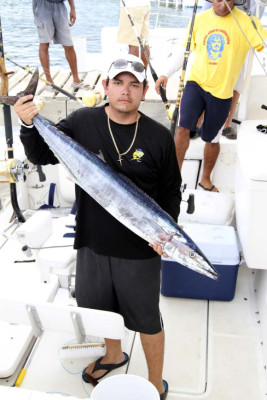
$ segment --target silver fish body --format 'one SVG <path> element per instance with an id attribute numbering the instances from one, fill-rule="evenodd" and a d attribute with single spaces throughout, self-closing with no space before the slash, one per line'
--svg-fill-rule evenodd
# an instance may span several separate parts
<path id="1" fill-rule="evenodd" d="M 136 234 L 150 243 L 155 244 L 160 244 L 166 254 L 174 260 L 183 265 L 216 280 L 218 279 L 218 273 L 198 247 L 190 238 L 165 211 L 161 209 L 159 205 L 125 176 L 116 172 L 98 156 L 86 149 L 52 125 L 40 115 L 34 116 L 34 123 L 40 134 L 58 159 L 65 167 L 78 185 L 115 218 Z"/>

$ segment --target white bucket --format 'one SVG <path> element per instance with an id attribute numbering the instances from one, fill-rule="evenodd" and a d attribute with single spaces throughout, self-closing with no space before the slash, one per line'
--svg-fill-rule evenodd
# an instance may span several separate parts
<path id="1" fill-rule="evenodd" d="M 72 37 L 76 54 L 77 60 L 78 73 L 79 72 L 87 72 L 88 68 L 87 67 L 87 56 L 86 41 L 86 37 L 78 36 L 74 37 Z"/>
<path id="2" fill-rule="evenodd" d="M 100 382 L 93 390 L 91 396 L 91 400 L 156 400 L 161 399 L 157 390 L 153 384 L 147 380 L 141 377 L 135 375 L 125 374 L 121 374 L 110 377 Z"/>

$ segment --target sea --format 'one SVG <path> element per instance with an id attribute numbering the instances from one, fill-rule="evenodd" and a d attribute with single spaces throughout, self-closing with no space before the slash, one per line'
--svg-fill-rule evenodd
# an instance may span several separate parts
<path id="1" fill-rule="evenodd" d="M 31 0 L 1 0 L 0 9 L 4 50 L 8 58 L 23 66 L 29 65 L 31 69 L 40 65 L 38 51 L 38 38 L 33 16 Z M 101 31 L 103 27 L 118 25 L 120 10 L 120 0 L 75 0 L 76 16 L 76 21 L 74 25 L 71 29 L 72 36 L 81 36 L 86 38 L 86 47 L 88 53 L 101 53 Z M 154 28 L 156 24 L 161 27 L 184 27 L 188 24 L 188 19 L 192 14 L 192 9 L 188 0 L 153 0 L 151 4 L 150 28 Z M 51 44 L 50 49 L 50 62 L 51 66 L 57 66 L 68 67 L 62 46 Z M 7 68 L 15 68 L 12 64 L 6 61 Z M 64 1 L 68 9 L 69 9 L 68 1 Z"/>

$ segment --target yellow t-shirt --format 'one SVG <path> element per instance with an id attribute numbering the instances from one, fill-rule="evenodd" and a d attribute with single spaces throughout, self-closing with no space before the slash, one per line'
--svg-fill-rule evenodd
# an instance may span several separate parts
<path id="1" fill-rule="evenodd" d="M 212 8 L 197 15 L 195 20 L 191 42 L 191 50 L 195 52 L 195 59 L 187 80 L 191 80 L 200 85 L 202 89 L 221 99 L 226 99 L 232 97 L 234 86 L 244 62 L 247 53 L 250 47 L 234 18 L 235 16 L 251 45 L 259 51 L 263 49 L 262 42 L 248 15 L 242 11 L 234 7 L 233 9 L 234 17 L 230 12 L 227 16 L 223 17 L 215 15 Z M 267 38 L 267 30 L 263 28 L 258 19 L 254 17 L 258 32 L 264 40 Z M 187 41 L 182 44 L 186 47 Z M 188 33 L 190 28 L 189 22 Z"/>

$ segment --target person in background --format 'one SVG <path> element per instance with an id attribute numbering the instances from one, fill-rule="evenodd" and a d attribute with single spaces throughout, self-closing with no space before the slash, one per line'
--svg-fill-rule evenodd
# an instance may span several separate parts
<path id="1" fill-rule="evenodd" d="M 132 18 L 137 31 L 141 40 L 144 45 L 148 57 L 150 56 L 149 41 L 149 28 L 150 6 L 150 0 L 124 0 L 127 8 Z M 117 39 L 117 43 L 127 44 L 129 47 L 129 54 L 139 56 L 140 49 L 139 48 L 139 43 L 125 8 L 121 1 L 121 7 L 120 16 Z M 146 58 L 141 51 L 141 57 L 146 69 L 148 64 Z"/>
<path id="2" fill-rule="evenodd" d="M 183 161 L 190 142 L 190 131 L 194 129 L 200 117 L 204 110 L 204 117 L 200 132 L 201 138 L 205 141 L 203 174 L 199 186 L 204 190 L 216 192 L 219 190 L 211 183 L 211 174 L 219 153 L 220 148 L 219 141 L 220 135 L 219 131 L 224 124 L 229 113 L 232 101 L 233 91 L 248 52 L 250 48 L 248 40 L 252 47 L 260 51 L 264 48 L 262 41 L 267 38 L 267 30 L 263 28 L 258 19 L 254 18 L 257 28 L 257 32 L 248 15 L 234 6 L 234 0 L 212 0 L 212 9 L 199 13 L 196 17 L 192 34 L 191 50 L 195 51 L 195 58 L 181 98 L 180 113 L 175 141 L 178 162 L 181 171 Z M 186 42 L 182 46 L 178 47 L 169 62 L 164 65 L 165 70 L 156 82 L 156 90 L 159 94 L 160 85 L 166 88 L 168 78 L 183 65 Z M 235 20 L 237 20 L 243 32 L 239 28 Z"/>
<path id="3" fill-rule="evenodd" d="M 68 0 L 70 8 L 70 19 L 68 19 L 68 12 L 63 0 L 32 0 L 33 12 L 35 24 L 37 28 L 39 39 L 39 56 L 47 81 L 53 84 L 53 79 L 50 71 L 49 50 L 49 46 L 52 41 L 56 44 L 62 44 L 64 49 L 66 58 L 69 64 L 73 77 L 72 87 L 77 89 L 78 88 L 89 90 L 90 86 L 83 83 L 80 79 L 78 74 L 77 59 L 70 31 L 70 26 L 73 26 L 76 20 L 76 16 L 74 0 Z M 50 91 L 57 91 L 51 86 L 47 84 L 46 89 Z"/>
<path id="4" fill-rule="evenodd" d="M 242 68 L 238 79 L 234 88 L 232 101 L 230 110 L 222 130 L 222 135 L 230 139 L 236 139 L 237 135 L 237 131 L 236 127 L 231 127 L 232 120 L 244 85 L 244 68 Z M 241 10 L 249 14 L 249 13 L 260 18 L 263 14 L 264 10 L 264 6 L 259 6 L 257 11 L 257 3 L 253 0 L 235 0 L 234 5 Z M 213 6 L 210 0 L 204 0 L 202 10 L 203 11 L 207 10 Z M 202 125 L 198 123 L 198 129 Z"/>
<path id="5" fill-rule="evenodd" d="M 161 261 L 162 249 L 159 244 L 152 246 L 129 230 L 97 203 L 86 192 L 76 185 L 77 215 L 76 220 L 75 247 L 77 251 L 76 283 L 75 292 L 78 306 L 121 313 L 128 329 L 139 332 L 147 362 L 149 379 L 159 391 L 161 400 L 165 400 L 168 392 L 168 384 L 162 377 L 164 350 L 164 330 L 159 305 Z M 102 83 L 109 102 L 98 108 L 80 108 L 58 123 L 57 127 L 90 151 L 102 155 L 105 161 L 116 171 L 128 177 L 152 198 L 176 220 L 179 214 L 181 198 L 181 178 L 176 155 L 174 142 L 168 129 L 145 115 L 138 110 L 140 103 L 145 97 L 147 89 L 146 72 L 142 60 L 132 55 L 126 54 L 124 58 L 116 59 L 111 63 L 107 77 Z M 34 103 L 25 101 L 32 100 L 32 95 L 20 98 L 14 107 L 22 123 L 21 138 L 27 157 L 35 164 L 55 164 L 59 162 L 32 124 L 32 119 L 38 111 Z M 122 352 L 121 341 L 106 339 L 106 355 L 84 368 L 82 375 L 84 382 L 95 384 L 109 372 L 126 364 L 129 360 L 128 354 Z"/>

